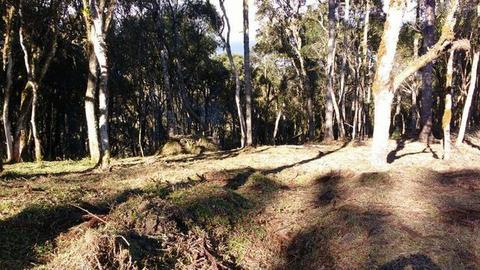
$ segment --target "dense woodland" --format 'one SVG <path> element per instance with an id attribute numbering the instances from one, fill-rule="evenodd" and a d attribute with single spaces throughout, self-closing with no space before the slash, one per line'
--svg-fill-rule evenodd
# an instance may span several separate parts
<path id="1" fill-rule="evenodd" d="M 1 77 L 3 113 L 2 152 L 7 162 L 90 158 L 107 166 L 110 157 L 154 155 L 169 140 L 184 136 L 208 138 L 224 149 L 270 144 L 298 144 L 315 141 L 325 142 L 373 139 L 372 162 L 385 163 L 388 139 L 415 138 L 427 143 L 444 139 L 444 159 L 449 157 L 450 141 L 462 142 L 466 132 L 473 132 L 480 120 L 480 102 L 477 79 L 479 55 L 480 4 L 472 0 L 394 0 L 382 2 L 374 0 L 344 1 L 256 0 L 257 14 L 252 14 L 248 1 L 243 0 L 244 55 L 233 54 L 230 41 L 231 25 L 224 3 L 232 0 L 219 0 L 219 10 L 209 0 L 3 0 L 0 7 L 3 18 L 0 28 L 3 34 Z M 260 28 L 255 33 L 249 28 L 249 17 L 260 21 Z M 254 35 L 257 43 L 250 48 L 249 41 Z"/>

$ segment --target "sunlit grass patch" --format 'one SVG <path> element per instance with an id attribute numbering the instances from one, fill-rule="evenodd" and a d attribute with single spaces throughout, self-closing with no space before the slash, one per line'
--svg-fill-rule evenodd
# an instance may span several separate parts
<path id="1" fill-rule="evenodd" d="M 33 162 L 29 162 L 12 164 L 8 164 L 4 166 L 4 171 L 1 176 L 5 178 L 10 178 L 29 177 L 39 175 L 50 175 L 70 173 L 80 173 L 92 168 L 95 164 L 89 159 L 86 158 L 81 160 L 52 161 L 44 161 L 39 163 Z"/>

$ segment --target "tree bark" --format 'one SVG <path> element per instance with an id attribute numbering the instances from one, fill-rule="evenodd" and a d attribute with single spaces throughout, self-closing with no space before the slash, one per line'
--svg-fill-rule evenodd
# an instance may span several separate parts
<path id="1" fill-rule="evenodd" d="M 112 15 L 116 2 L 112 1 L 109 7 L 109 12 L 105 17 L 103 7 L 99 6 L 96 0 L 90 0 L 89 6 L 90 8 L 91 16 L 93 27 L 92 42 L 94 51 L 99 67 L 100 72 L 99 85 L 99 118 L 100 142 L 102 155 L 101 162 L 103 168 L 108 167 L 110 162 L 109 125 L 108 127 L 109 112 L 109 108 L 108 104 L 109 94 L 108 90 L 109 70 L 107 54 L 107 49 L 105 39 Z"/>
<path id="2" fill-rule="evenodd" d="M 3 111 L 2 115 L 6 145 L 7 162 L 11 162 L 13 155 L 13 145 L 11 129 L 11 124 L 9 116 L 9 112 L 11 92 L 13 83 L 12 72 L 13 74 L 13 60 L 11 47 L 12 39 L 12 27 L 15 8 L 14 6 L 10 6 L 7 11 L 7 15 L 4 16 L 5 28 L 5 32 L 4 45 L 2 51 L 3 64 L 3 68 L 6 73 L 6 85 L 4 95 Z"/>
<path id="3" fill-rule="evenodd" d="M 43 159 L 42 151 L 41 142 L 40 136 L 37 127 L 36 120 L 36 116 L 38 104 L 38 84 L 36 83 L 32 83 L 32 98 L 31 119 L 30 121 L 33 139 L 34 140 L 35 160 L 37 162 L 41 162 Z"/>
<path id="4" fill-rule="evenodd" d="M 428 144 L 433 122 L 432 116 L 433 98 L 432 94 L 433 74 L 433 65 L 431 62 L 422 67 L 422 94 L 421 121 L 422 129 L 419 137 L 420 141 Z M 434 39 L 435 31 L 435 0 L 421 0 L 421 13 L 423 40 L 423 51 L 426 53 L 435 43 Z"/>
<path id="5" fill-rule="evenodd" d="M 447 161 L 450 157 L 451 151 L 451 143 L 450 130 L 452 114 L 452 95 L 453 89 L 452 91 L 453 71 L 453 65 L 455 50 L 451 50 L 449 58 L 447 63 L 446 82 L 446 86 L 445 105 L 442 120 L 442 126 L 444 135 L 443 142 L 443 159 Z"/>
<path id="6" fill-rule="evenodd" d="M 274 130 L 273 135 L 273 142 L 275 146 L 276 144 L 276 138 L 278 133 L 280 121 L 282 116 L 282 107 L 284 107 L 279 105 L 281 104 L 278 104 L 277 115 L 275 122 Z"/>
<path id="7" fill-rule="evenodd" d="M 88 141 L 90 157 L 93 162 L 98 163 L 100 160 L 101 155 L 100 151 L 98 133 L 98 126 L 97 117 L 95 111 L 96 92 L 97 80 L 97 61 L 92 46 L 87 51 L 89 67 L 87 86 L 85 94 L 85 112 L 87 125 Z"/>
<path id="8" fill-rule="evenodd" d="M 28 132 L 28 125 L 27 125 L 31 109 L 32 96 L 31 85 L 29 81 L 22 91 L 21 96 L 21 100 L 20 107 L 19 116 L 17 120 L 17 124 L 14 138 L 13 153 L 12 160 L 15 162 L 21 162 L 22 160 L 23 153 L 27 144 Z"/>
<path id="9" fill-rule="evenodd" d="M 374 129 L 372 149 L 372 164 L 380 166 L 385 164 L 388 151 L 387 146 L 388 146 L 389 132 L 391 117 L 391 107 L 394 95 L 391 83 L 391 74 L 394 62 L 400 32 L 402 25 L 402 20 L 405 8 L 405 2 L 402 0 L 393 0 L 389 7 L 380 45 L 377 55 L 377 68 L 373 85 L 374 105 L 375 105 L 374 120 Z"/>
<path id="10" fill-rule="evenodd" d="M 249 30 L 249 5 L 248 0 L 243 0 L 243 25 L 244 47 L 244 83 L 245 87 L 246 119 L 246 146 L 250 146 L 253 144 L 252 107 L 252 87 L 251 76 L 250 53 Z"/>
<path id="11" fill-rule="evenodd" d="M 162 69 L 163 83 L 167 98 L 166 102 L 167 114 L 167 130 L 169 138 L 173 138 L 176 134 L 176 122 L 174 112 L 174 105 L 172 88 L 170 82 L 170 78 L 168 66 L 168 57 L 166 49 L 162 43 L 161 56 L 161 63 Z"/>
<path id="12" fill-rule="evenodd" d="M 6 69 L 6 85 L 4 94 L 3 113 L 2 117 L 3 121 L 5 137 L 6 141 L 6 146 L 7 162 L 11 161 L 13 157 L 13 139 L 11 129 L 11 124 L 9 115 L 11 94 L 13 82 L 12 74 L 13 72 L 13 59 L 11 51 L 8 54 L 8 63 Z"/>
<path id="13" fill-rule="evenodd" d="M 470 77 L 471 75 L 469 88 L 466 101 L 463 110 L 459 132 L 456 142 L 457 147 L 458 146 L 462 144 L 464 139 L 465 135 L 466 128 L 473 97 L 475 91 L 478 71 L 478 65 L 480 53 L 478 50 L 476 53 L 475 51 L 473 58 L 471 71 L 470 75 Z"/>
<path id="14" fill-rule="evenodd" d="M 333 102 L 335 98 L 334 89 L 335 75 L 334 71 L 335 53 L 335 16 L 336 0 L 328 0 L 328 10 L 329 8 L 328 17 L 328 45 L 327 68 L 326 66 L 328 84 L 327 85 L 327 90 L 325 104 L 325 116 L 324 139 L 325 141 L 329 141 L 334 140 L 333 120 L 334 108 Z"/>
<path id="15" fill-rule="evenodd" d="M 386 160 L 388 143 L 391 108 L 394 93 L 405 79 L 427 64 L 436 59 L 445 49 L 449 48 L 454 50 L 458 47 L 466 46 L 465 41 L 461 40 L 453 43 L 454 35 L 453 30 L 455 23 L 455 19 L 454 15 L 458 6 L 458 0 L 452 0 L 450 4 L 450 8 L 445 20 L 440 38 L 434 46 L 425 54 L 411 63 L 402 71 L 396 76 L 392 78 L 391 73 L 395 57 L 399 34 L 402 24 L 402 18 L 404 14 L 406 5 L 405 0 L 393 0 L 387 14 L 387 19 L 384 26 L 384 30 L 377 56 L 378 62 L 372 90 L 375 96 L 375 120 L 374 135 L 372 147 L 372 162 L 377 165 L 384 165 Z"/>

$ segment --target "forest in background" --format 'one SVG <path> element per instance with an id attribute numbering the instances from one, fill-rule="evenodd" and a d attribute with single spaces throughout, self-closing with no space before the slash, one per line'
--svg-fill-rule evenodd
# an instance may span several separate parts
<path id="1" fill-rule="evenodd" d="M 249 1 L 243 1 L 244 45 L 253 34 L 257 39 L 254 47 L 244 46 L 244 56 L 232 54 L 230 39 L 230 23 L 223 0 L 219 0 L 219 10 L 208 0 L 3 0 L 1 5 L 2 21 L 2 72 L 0 78 L 3 94 L 3 154 L 7 162 L 76 159 L 88 157 L 107 165 L 110 157 L 142 156 L 157 153 L 168 140 L 183 137 L 205 137 L 224 149 L 267 144 L 299 144 L 312 141 L 365 140 L 373 136 L 372 158 L 379 163 L 385 162 L 388 138 L 414 137 L 428 143 L 441 138 L 450 143 L 450 132 L 457 134 L 460 144 L 466 130 L 472 131 L 480 122 L 479 97 L 476 78 L 479 54 L 478 45 L 480 5 L 475 1 L 393 0 L 385 4 L 380 1 L 319 1 L 313 4 L 300 0 L 255 0 L 260 27 L 256 33 L 249 31 Z M 449 156 L 449 143 L 445 143 L 445 157 Z"/>

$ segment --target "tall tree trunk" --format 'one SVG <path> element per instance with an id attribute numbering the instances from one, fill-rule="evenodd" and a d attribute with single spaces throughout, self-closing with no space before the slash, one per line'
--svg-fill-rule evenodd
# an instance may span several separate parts
<path id="1" fill-rule="evenodd" d="M 6 145 L 7 162 L 11 162 L 13 155 L 13 146 L 11 130 L 11 124 L 9 116 L 10 99 L 13 82 L 12 74 L 13 72 L 13 60 L 11 47 L 13 31 L 12 30 L 13 19 L 15 11 L 15 8 L 12 4 L 7 11 L 7 15 L 3 17 L 5 25 L 4 45 L 2 51 L 3 69 L 6 73 L 6 85 L 4 95 L 3 111 L 2 115 Z"/>
<path id="2" fill-rule="evenodd" d="M 273 135 L 273 142 L 275 146 L 276 144 L 276 138 L 278 133 L 280 121 L 282 116 L 282 109 L 283 109 L 281 105 L 277 103 L 277 116 L 275 122 L 274 130 Z"/>
<path id="3" fill-rule="evenodd" d="M 11 161 L 13 157 L 13 139 L 11 129 L 11 124 L 9 115 L 10 101 L 11 94 L 13 81 L 12 75 L 13 71 L 13 59 L 11 51 L 8 54 L 8 63 L 6 69 L 6 85 L 4 94 L 3 113 L 2 117 L 3 121 L 5 137 L 6 141 L 6 146 L 7 162 Z"/>
<path id="4" fill-rule="evenodd" d="M 174 105 L 173 94 L 171 85 L 170 80 L 170 76 L 168 68 L 168 57 L 166 49 L 162 43 L 161 56 L 161 63 L 162 69 L 163 83 L 167 98 L 166 102 L 167 116 L 167 130 L 169 138 L 173 138 L 176 134 L 176 122 L 174 112 Z"/>
<path id="5" fill-rule="evenodd" d="M 478 65 L 480 52 L 476 51 L 478 52 L 475 52 L 473 58 L 471 71 L 470 75 L 470 77 L 471 75 L 469 88 L 462 115 L 460 128 L 456 143 L 457 146 L 462 144 L 464 139 L 466 129 L 470 110 L 474 93 L 475 91 L 478 72 L 477 69 L 478 69 Z"/>
<path id="6" fill-rule="evenodd" d="M 250 54 L 249 29 L 249 5 L 248 0 L 243 0 L 243 25 L 244 47 L 244 78 L 245 92 L 246 114 L 246 146 L 250 146 L 253 144 L 252 107 L 252 88 L 251 77 Z"/>
<path id="7" fill-rule="evenodd" d="M 30 115 L 32 98 L 31 84 L 28 82 L 22 91 L 21 95 L 21 99 L 19 115 L 17 122 L 15 134 L 14 139 L 13 152 L 13 156 L 12 158 L 14 162 L 18 162 L 22 161 L 22 156 L 24 151 L 27 144 L 28 134 L 28 120 Z"/>
<path id="8" fill-rule="evenodd" d="M 32 134 L 34 142 L 35 157 L 35 161 L 40 163 L 43 159 L 42 152 L 41 141 L 38 129 L 37 130 L 36 117 L 38 102 L 38 88 L 39 88 L 37 83 L 32 83 L 32 98 L 31 113 L 31 117 L 30 121 Z"/>
<path id="9" fill-rule="evenodd" d="M 97 60 L 93 50 L 92 44 L 91 47 L 87 49 L 89 69 L 88 77 L 87 86 L 85 94 L 85 112 L 87 125 L 88 141 L 89 151 L 91 160 L 97 164 L 100 160 L 100 151 L 98 133 L 98 126 L 97 117 L 95 111 L 96 90 L 97 80 Z"/>
<path id="10" fill-rule="evenodd" d="M 384 30 L 377 56 L 378 62 L 372 91 L 375 97 L 375 120 L 374 135 L 372 147 L 372 163 L 379 165 L 384 165 L 386 160 L 389 132 L 391 108 L 394 93 L 407 78 L 429 63 L 436 59 L 448 48 L 453 49 L 460 47 L 464 47 L 466 42 L 462 40 L 454 42 L 454 34 L 453 30 L 456 21 L 454 16 L 458 5 L 458 0 L 451 0 L 451 5 L 443 26 L 441 36 L 437 43 L 423 55 L 411 63 L 394 77 L 391 76 L 392 66 L 394 62 L 398 40 L 406 5 L 405 0 L 392 0 L 387 13 L 387 19 L 384 25 Z"/>
<path id="11" fill-rule="evenodd" d="M 327 89 L 325 104 L 325 116 L 324 139 L 326 141 L 330 141 L 334 139 L 333 121 L 334 107 L 333 103 L 335 98 L 334 89 L 335 75 L 334 71 L 335 57 L 335 16 L 336 0 L 328 0 L 328 6 L 329 10 L 328 15 L 328 45 L 327 67 L 326 66 L 328 84 Z"/>
<path id="12" fill-rule="evenodd" d="M 416 83 L 413 88 L 412 86 L 411 93 L 411 100 L 412 104 L 410 110 L 410 125 L 409 123 L 410 128 L 409 128 L 412 134 L 416 134 L 418 126 L 418 109 L 417 102 L 418 88 Z M 419 34 L 415 34 L 414 38 L 413 49 L 413 56 L 416 60 L 419 56 L 419 42 L 420 36 Z M 415 83 L 417 80 L 418 75 L 415 75 Z"/>
<path id="13" fill-rule="evenodd" d="M 452 114 L 452 97 L 453 89 L 452 91 L 453 71 L 453 65 L 455 50 L 451 50 L 447 65 L 446 80 L 446 86 L 445 93 L 446 91 L 445 100 L 445 105 L 442 120 L 442 125 L 444 137 L 443 140 L 443 159 L 447 161 L 450 157 L 451 149 L 451 143 L 450 130 Z"/>
<path id="14" fill-rule="evenodd" d="M 108 20 L 108 17 L 104 19 L 104 10 L 100 9 L 95 0 L 90 0 L 90 9 L 93 26 L 92 42 L 94 51 L 99 67 L 100 72 L 99 85 L 99 119 L 100 141 L 102 155 L 101 162 L 104 168 L 109 166 L 110 160 L 109 128 L 108 124 L 109 114 L 109 108 L 108 104 L 109 94 L 108 89 L 109 69 L 107 55 L 107 49 L 105 41 L 108 24 L 104 20 Z M 110 4 L 114 6 L 116 3 Z"/>
<path id="15" fill-rule="evenodd" d="M 433 63 L 428 63 L 422 70 L 422 94 L 421 121 L 422 129 L 419 137 L 420 141 L 428 144 L 433 122 L 432 114 L 433 100 L 432 92 L 433 76 Z M 435 43 L 435 0 L 421 0 L 421 13 L 423 41 L 423 50 L 425 54 Z"/>
<path id="16" fill-rule="evenodd" d="M 374 117 L 374 129 L 372 149 L 372 163 L 380 166 L 385 164 L 388 151 L 388 147 L 389 132 L 391 117 L 391 107 L 394 95 L 391 83 L 391 74 L 394 62 L 400 32 L 402 25 L 402 19 L 404 14 L 405 4 L 403 0 L 392 0 L 388 10 L 381 41 L 377 56 L 377 67 L 372 92 L 373 90 L 375 108 Z"/>
<path id="17" fill-rule="evenodd" d="M 241 148 L 244 148 L 247 142 L 246 135 L 246 125 L 241 104 L 241 99 L 240 94 L 241 88 L 239 76 L 237 68 L 235 64 L 231 50 L 230 40 L 231 28 L 230 24 L 225 8 L 224 4 L 224 0 L 219 0 L 220 6 L 222 10 L 224 18 L 227 28 L 227 32 L 226 39 L 222 37 L 227 54 L 228 59 L 234 76 L 235 84 L 235 100 L 240 127 L 241 135 Z"/>

